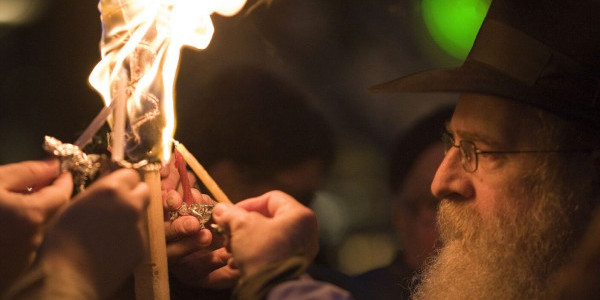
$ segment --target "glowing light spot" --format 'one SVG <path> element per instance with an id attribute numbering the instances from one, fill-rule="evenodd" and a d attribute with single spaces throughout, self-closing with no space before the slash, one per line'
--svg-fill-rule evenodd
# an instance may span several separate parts
<path id="1" fill-rule="evenodd" d="M 489 7 L 491 0 L 424 0 L 421 2 L 423 19 L 430 34 L 437 44 L 447 53 L 461 60 L 465 59 L 472 46 L 476 36 Z"/>

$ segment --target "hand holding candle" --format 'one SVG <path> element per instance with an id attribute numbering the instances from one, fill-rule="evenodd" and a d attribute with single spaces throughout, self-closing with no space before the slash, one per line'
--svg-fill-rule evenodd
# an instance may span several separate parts
<path id="1" fill-rule="evenodd" d="M 164 210 L 169 213 L 164 222 L 170 275 L 187 285 L 211 289 L 234 288 L 240 273 L 226 265 L 231 256 L 223 247 L 224 237 L 214 234 L 214 231 L 205 229 L 211 215 L 214 202 L 209 195 L 200 193 L 196 188 L 191 189 L 194 199 L 194 203 L 190 205 L 184 201 L 184 183 L 181 168 L 177 169 L 178 160 L 183 160 L 182 153 L 175 149 L 173 157 L 168 166 L 161 169 Z M 189 177 L 190 181 L 194 186 L 194 177 Z"/>

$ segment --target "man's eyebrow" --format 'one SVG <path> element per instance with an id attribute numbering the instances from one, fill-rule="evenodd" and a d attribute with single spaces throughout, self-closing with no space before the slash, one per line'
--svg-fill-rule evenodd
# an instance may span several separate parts
<path id="1" fill-rule="evenodd" d="M 457 129 L 459 130 L 452 130 L 450 127 L 450 122 L 446 122 L 445 127 L 444 125 L 444 130 L 452 135 L 456 140 L 456 135 L 462 139 L 480 144 L 483 144 L 492 147 L 496 147 L 502 145 L 498 141 L 487 135 L 480 133 L 472 131 Z"/>

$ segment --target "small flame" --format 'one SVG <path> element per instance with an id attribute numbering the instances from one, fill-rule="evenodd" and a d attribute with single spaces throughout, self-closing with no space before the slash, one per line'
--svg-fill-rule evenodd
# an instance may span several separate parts
<path id="1" fill-rule="evenodd" d="M 245 4 L 247 0 L 101 0 L 98 6 L 101 13 L 103 32 L 100 46 L 102 58 L 90 75 L 89 82 L 101 95 L 107 107 L 112 101 L 124 99 L 127 117 L 126 126 L 126 144 L 124 149 L 131 160 L 138 161 L 145 159 L 168 161 L 171 154 L 171 144 L 175 129 L 174 102 L 174 87 L 181 48 L 185 45 L 204 50 L 209 45 L 214 29 L 210 16 L 214 13 L 226 16 L 232 16 L 239 12 Z M 115 116 L 111 122 L 115 133 Z"/>

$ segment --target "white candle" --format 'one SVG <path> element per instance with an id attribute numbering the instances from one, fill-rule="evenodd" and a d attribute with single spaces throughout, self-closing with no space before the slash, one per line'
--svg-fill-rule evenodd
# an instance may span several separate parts
<path id="1" fill-rule="evenodd" d="M 112 101 L 117 101 L 114 113 L 114 121 L 112 133 L 112 160 L 116 162 L 124 160 L 125 136 L 125 130 L 126 110 L 128 97 L 127 92 L 128 77 L 126 71 L 127 70 L 122 70 L 117 83 L 117 98 Z"/>
<path id="2" fill-rule="evenodd" d="M 229 204 L 233 205 L 233 204 L 225 193 L 221 189 L 218 185 L 201 164 L 197 160 L 187 149 L 185 146 L 177 141 L 174 141 L 175 147 L 181 154 L 186 162 L 211 193 L 217 201 L 222 203 Z"/>

